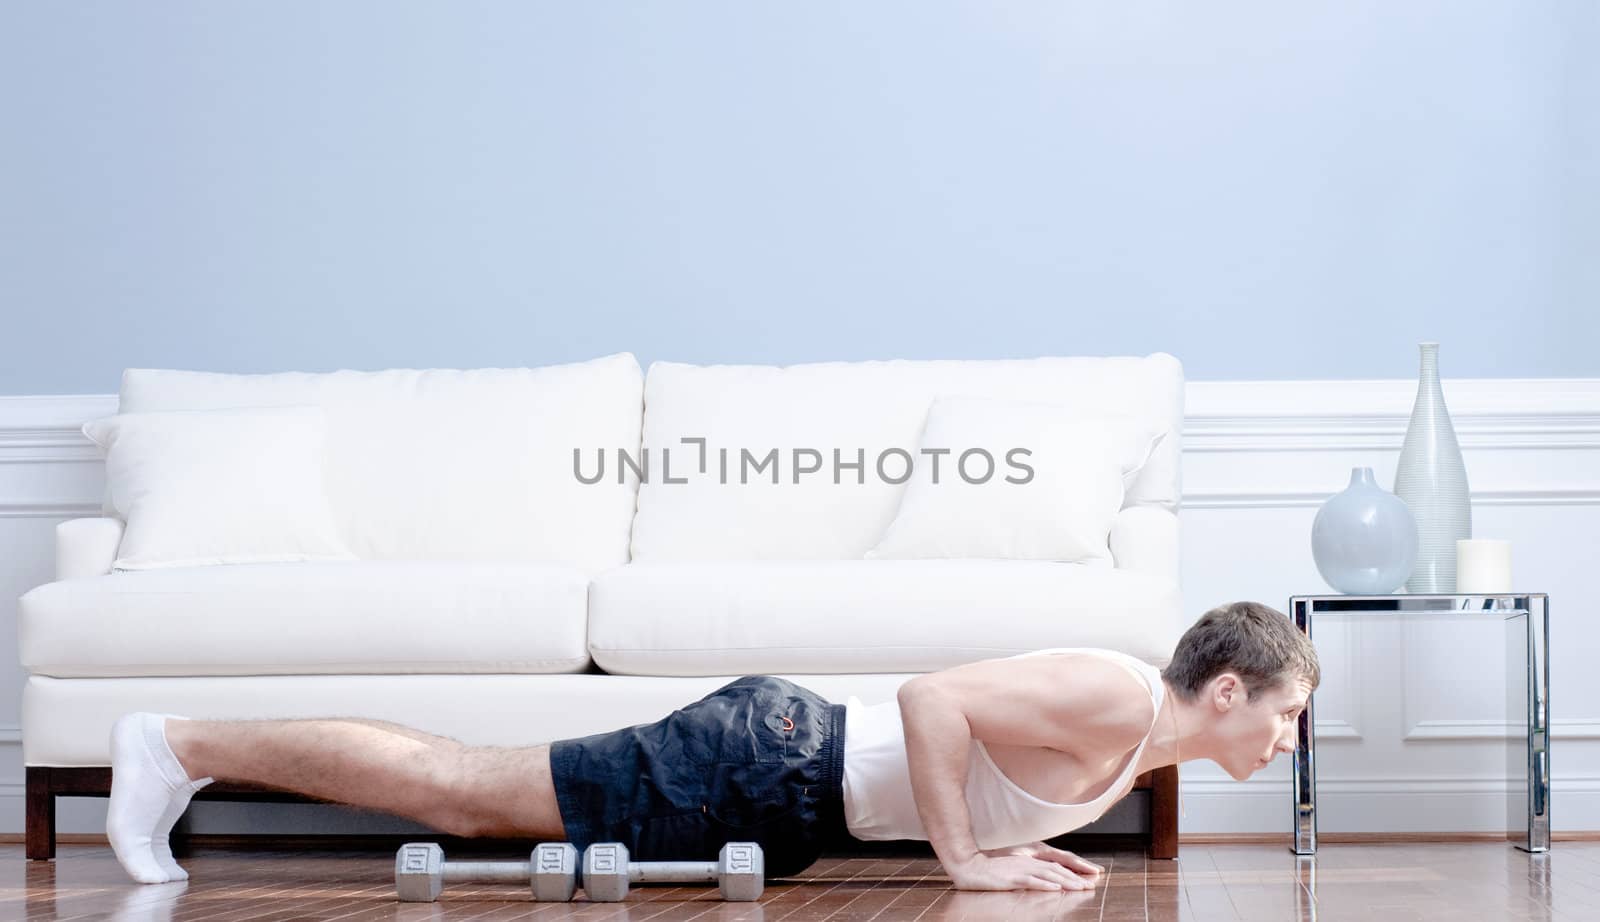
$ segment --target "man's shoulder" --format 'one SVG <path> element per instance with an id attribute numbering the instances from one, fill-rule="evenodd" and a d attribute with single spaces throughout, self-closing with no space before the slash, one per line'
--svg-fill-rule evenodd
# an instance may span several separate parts
<path id="1" fill-rule="evenodd" d="M 1153 699 L 1147 682 L 1126 666 L 1101 656 L 1086 655 L 1032 656 L 979 661 L 917 678 L 902 688 L 901 708 L 920 706 L 957 709 L 967 718 L 973 737 L 988 743 L 1041 746 L 1066 752 L 1086 750 L 1101 754 L 1114 747 L 1131 748 L 1146 734 L 1154 719 Z"/>
<path id="2" fill-rule="evenodd" d="M 1137 745 L 1149 731 L 1156 715 L 1154 698 L 1148 682 L 1129 667 L 1106 656 L 1085 654 L 1054 664 L 1061 686 L 1063 703 L 1072 709 L 1076 721 L 1092 738 L 1093 750 L 1101 753 L 1108 747 L 1124 751 Z"/>

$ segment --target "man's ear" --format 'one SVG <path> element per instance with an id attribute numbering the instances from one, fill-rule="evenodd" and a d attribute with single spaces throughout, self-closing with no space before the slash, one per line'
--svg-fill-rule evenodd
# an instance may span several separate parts
<path id="1" fill-rule="evenodd" d="M 1246 692 L 1244 684 L 1240 676 L 1231 672 L 1224 672 L 1212 679 L 1212 699 L 1219 711 L 1225 712 L 1238 705 L 1243 703 Z"/>

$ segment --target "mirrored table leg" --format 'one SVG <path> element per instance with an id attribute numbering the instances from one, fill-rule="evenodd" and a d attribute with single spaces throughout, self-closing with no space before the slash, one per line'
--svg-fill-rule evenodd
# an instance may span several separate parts
<path id="1" fill-rule="evenodd" d="M 1315 855 L 1317 845 L 1315 776 L 1313 722 L 1314 718 L 1314 692 L 1298 718 L 1297 743 L 1293 756 L 1294 815 L 1293 820 L 1293 852 L 1298 855 Z M 1311 613 L 1311 601 L 1294 599 L 1291 604 L 1293 617 L 1297 626 L 1310 638 L 1312 634 Z"/>
<path id="2" fill-rule="evenodd" d="M 1550 847 L 1550 788 L 1548 634 L 1548 596 L 1514 599 L 1516 611 L 1506 619 L 1507 683 L 1510 720 L 1522 720 L 1525 731 L 1523 740 L 1514 741 L 1508 754 L 1508 773 L 1511 780 L 1507 819 L 1510 839 L 1517 848 L 1530 852 L 1547 852 Z"/>

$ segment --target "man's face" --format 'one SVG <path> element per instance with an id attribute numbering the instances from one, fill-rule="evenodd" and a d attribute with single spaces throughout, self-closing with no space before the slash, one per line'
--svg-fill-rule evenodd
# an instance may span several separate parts
<path id="1" fill-rule="evenodd" d="M 1291 681 L 1282 682 L 1262 691 L 1253 702 L 1248 701 L 1242 681 L 1231 689 L 1219 688 L 1217 693 L 1229 695 L 1231 707 L 1220 723 L 1220 732 L 1225 736 L 1223 749 L 1231 763 L 1221 766 L 1236 780 L 1245 780 L 1268 764 L 1280 752 L 1292 752 L 1296 747 L 1298 719 L 1312 691 L 1310 682 L 1298 677 Z"/>

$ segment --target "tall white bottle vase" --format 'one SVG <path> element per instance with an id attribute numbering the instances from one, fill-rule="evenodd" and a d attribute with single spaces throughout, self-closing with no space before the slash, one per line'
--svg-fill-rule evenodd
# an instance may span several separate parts
<path id="1" fill-rule="evenodd" d="M 1417 521 L 1418 555 L 1405 589 L 1411 593 L 1451 593 L 1455 592 L 1456 540 L 1471 537 L 1470 495 L 1463 458 L 1444 400 L 1438 369 L 1438 343 L 1420 342 L 1421 362 L 1417 395 L 1398 463 L 1393 493 L 1403 499 Z"/>

